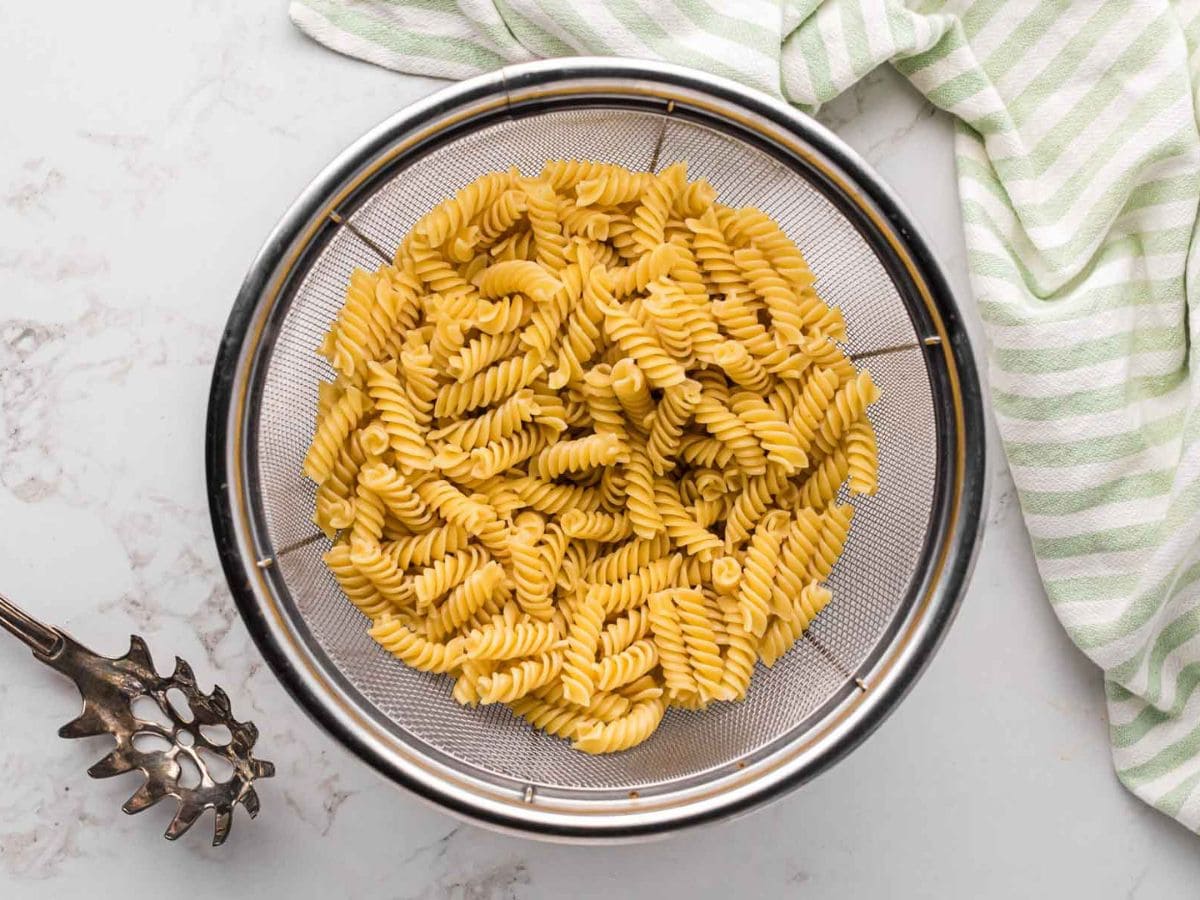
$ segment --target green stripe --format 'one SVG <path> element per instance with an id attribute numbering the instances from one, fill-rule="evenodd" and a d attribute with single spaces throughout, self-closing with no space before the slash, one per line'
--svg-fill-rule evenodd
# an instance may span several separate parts
<path id="1" fill-rule="evenodd" d="M 1102 436 L 1091 436 L 1073 441 L 1017 442 L 1006 443 L 1005 448 L 1011 465 L 1032 468 L 1054 468 L 1119 460 L 1180 437 L 1185 414 L 1177 413 L 1145 424 L 1139 428 Z"/>
<path id="2" fill-rule="evenodd" d="M 1143 644 L 1131 658 L 1109 670 L 1107 676 L 1115 680 L 1129 680 L 1145 662 L 1147 669 L 1147 687 L 1145 698 L 1151 702 L 1157 699 L 1161 688 L 1163 664 L 1170 653 L 1200 633 L 1200 607 L 1194 607 L 1172 621 L 1156 635 L 1152 644 Z M 1183 574 L 1176 584 L 1173 580 L 1179 567 L 1173 568 L 1166 578 L 1155 585 L 1147 595 L 1156 593 L 1162 604 L 1168 602 L 1200 579 L 1200 568 L 1194 565 Z M 1170 590 L 1170 597 L 1165 596 Z"/>
<path id="3" fill-rule="evenodd" d="M 949 110 L 990 87 L 990 82 L 983 74 L 975 70 L 970 70 L 952 78 L 926 93 L 927 99 L 936 106 Z"/>
<path id="4" fill-rule="evenodd" d="M 975 36 L 990 22 L 993 17 L 1005 7 L 1004 3 L 996 2 L 994 3 L 975 3 L 971 4 L 961 18 L 963 29 L 968 39 Z"/>
<path id="5" fill-rule="evenodd" d="M 574 55 L 577 51 L 527 17 L 504 0 L 495 0 L 496 7 L 517 39 L 538 56 L 549 57 Z"/>
<path id="6" fill-rule="evenodd" d="M 1173 253 L 1185 253 L 1189 247 L 1192 228 L 1183 226 L 1125 236 L 1107 242 L 1089 264 L 1089 271 L 1116 260 L 1125 260 L 1145 255 L 1163 255 Z M 973 250 L 968 252 L 968 261 L 973 271 L 1025 284 L 1036 296 L 1045 297 L 1052 293 L 1051 289 L 1039 287 L 1038 281 L 1028 269 L 1020 257 L 1002 257 L 990 251 Z M 984 225 L 1002 236 L 1005 230 L 997 229 L 989 218 L 981 222 L 968 206 L 969 201 L 963 201 L 963 216 L 965 221 Z M 1057 264 L 1065 265 L 1073 261 L 1068 257 Z M 1051 258 L 1057 254 L 1051 252 L 1046 255 Z"/>
<path id="7" fill-rule="evenodd" d="M 1127 358 L 1136 354 L 1181 349 L 1187 344 L 1186 334 L 1177 328 L 1156 327 L 1120 333 L 1060 348 L 1044 348 L 1028 349 L 1006 348 L 993 351 L 993 362 L 1003 371 L 1018 374 L 1037 374 L 1070 371 L 1080 367 L 1098 364 L 1119 358 Z"/>
<path id="8" fill-rule="evenodd" d="M 814 17 L 809 27 L 801 29 L 794 39 L 798 42 L 806 63 L 815 98 L 819 104 L 835 97 L 841 91 L 833 83 L 826 48 Z"/>
<path id="9" fill-rule="evenodd" d="M 1133 0 L 1112 0 L 1098 5 L 1096 12 L 1042 69 L 1036 78 L 1017 96 L 1006 103 L 1010 116 L 1015 122 L 1023 124 L 1057 91 L 1071 82 L 1071 78 L 1095 45 L 1101 41 L 1113 27 L 1127 20 L 1133 7 Z"/>
<path id="10" fill-rule="evenodd" d="M 1129 747 L 1139 742 L 1154 728 L 1179 717 L 1200 682 L 1200 661 L 1183 666 L 1175 680 L 1176 688 L 1175 699 L 1170 710 L 1163 710 L 1150 704 L 1146 705 L 1133 720 L 1124 725 L 1110 727 L 1110 740 L 1115 748 Z"/>
<path id="11" fill-rule="evenodd" d="M 1100 485 L 1080 490 L 1048 491 L 1019 491 L 1020 503 L 1027 514 L 1053 516 L 1069 515 L 1110 504 L 1163 496 L 1169 493 L 1174 483 L 1174 469 L 1161 469 L 1153 471 L 1124 475 Z"/>
<path id="12" fill-rule="evenodd" d="M 727 15 L 702 0 L 672 0 L 674 6 L 700 30 L 708 32 L 736 42 L 770 57 L 777 56 L 780 37 L 778 30 L 771 30 L 748 20 Z"/>
<path id="13" fill-rule="evenodd" d="M 400 30 L 385 22 L 363 13 L 358 13 L 330 0 L 301 0 L 304 4 L 339 28 L 394 53 L 406 56 L 416 56 L 468 65 L 485 71 L 505 65 L 506 60 L 488 48 L 462 37 L 446 37 Z"/>
<path id="14" fill-rule="evenodd" d="M 1145 763 L 1122 770 L 1118 770 L 1118 777 L 1126 786 L 1133 788 L 1167 774 L 1195 757 L 1200 750 L 1200 725 L 1183 738 L 1165 748 Z"/>
<path id="15" fill-rule="evenodd" d="M 1056 605 L 1069 603 L 1109 601 L 1126 598 L 1131 590 L 1135 589 L 1140 579 L 1138 575 L 1102 575 L 1100 576 L 1085 576 L 1047 581 L 1045 585 L 1052 604 Z"/>
<path id="16" fill-rule="evenodd" d="M 1044 0 L 1033 7 L 1032 11 L 1011 31 L 1006 39 L 982 63 L 983 70 L 993 83 L 997 82 L 1017 64 L 1027 63 L 1026 57 L 1037 40 L 1051 28 L 1054 24 L 1071 6 L 1071 0 Z"/>
<path id="17" fill-rule="evenodd" d="M 1099 288 L 1072 292 L 1069 298 L 1041 310 L 1036 321 L 1043 326 L 1077 322 L 1100 312 L 1118 309 L 1158 306 L 1166 307 L 1183 322 L 1184 308 L 1182 295 L 1183 281 L 1181 276 L 1152 280 L 1133 279 Z M 980 299 L 979 306 L 981 315 L 990 326 L 1027 326 L 1031 324 L 1028 314 L 1022 315 L 1011 301 L 997 301 Z"/>
<path id="18" fill-rule="evenodd" d="M 1032 538 L 1034 553 L 1041 559 L 1060 559 L 1086 555 L 1140 550 L 1155 546 L 1159 543 L 1161 525 L 1157 523 L 1141 523 L 1059 538 Z"/>
<path id="19" fill-rule="evenodd" d="M 1105 241 L 1099 254 L 1089 269 L 1112 259 L 1152 253 L 1186 251 L 1189 245 L 1193 226 L 1190 224 L 1123 234 Z M 1051 247 L 1039 247 L 1036 252 L 1023 229 L 1010 237 L 1014 253 L 1013 264 L 1025 284 L 1036 283 L 1035 278 L 1025 264 L 1023 256 L 1037 256 L 1043 268 L 1054 270 L 1067 270 L 1078 261 L 1080 252 L 1094 242 L 1099 235 L 1091 230 L 1100 226 L 1089 225 L 1077 233 L 1068 244 Z M 1013 228 L 999 225 L 984 207 L 976 201 L 965 198 L 961 201 L 964 222 L 981 225 L 1001 237 L 1009 237 Z"/>
<path id="20" fill-rule="evenodd" d="M 1193 792 L 1197 783 L 1200 779 L 1200 771 L 1197 771 L 1183 780 L 1180 784 L 1163 796 L 1154 804 L 1159 810 L 1172 817 L 1177 817 L 1182 808 Z"/>
<path id="21" fill-rule="evenodd" d="M 1179 386 L 1187 378 L 1183 370 L 1166 376 L 1143 376 L 1131 378 L 1122 384 L 1100 388 L 1079 390 L 1064 394 L 1045 396 L 1026 396 L 994 390 L 992 396 L 993 406 L 996 412 L 1006 418 L 1030 421 L 1050 421 L 1076 416 L 1100 414 L 1142 404 L 1146 400 L 1164 396 Z"/>
<path id="22" fill-rule="evenodd" d="M 857 2 L 841 5 L 842 28 L 844 45 L 850 56 L 851 68 L 856 81 L 883 61 L 876 59 L 872 56 L 868 40 L 866 23 L 863 18 L 863 10 Z"/>
<path id="23" fill-rule="evenodd" d="M 1069 630 L 1073 639 L 1084 651 L 1102 647 L 1136 631 L 1175 596 L 1200 578 L 1200 567 L 1194 565 L 1175 581 L 1179 566 L 1174 567 L 1168 575 L 1150 588 L 1133 598 L 1125 607 L 1115 621 L 1106 624 L 1082 626 Z M 1144 647 L 1133 657 L 1139 661 L 1131 668 L 1127 668 L 1133 660 L 1129 660 L 1119 666 L 1109 670 L 1108 674 L 1115 679 L 1122 680 L 1130 676 L 1140 665 L 1145 653 Z M 1180 636 L 1178 643 L 1166 647 L 1157 661 L 1160 669 L 1162 659 L 1176 646 L 1183 643 L 1188 638 Z M 1200 628 L 1200 615 L 1195 622 L 1185 623 L 1193 629 Z M 1151 657 L 1152 665 L 1160 648 L 1156 644 Z M 1158 641 L 1162 640 L 1169 628 L 1159 635 Z M 1192 611 L 1200 613 L 1200 609 Z"/>
<path id="24" fill-rule="evenodd" d="M 1138 156 L 1120 171 L 1113 173 L 1109 187 L 1087 205 L 1088 217 L 1084 228 L 1076 229 L 1069 241 L 1051 248 L 1057 255 L 1076 255 L 1094 243 L 1098 235 L 1109 229 L 1111 220 L 1119 214 L 1191 198 L 1191 188 L 1198 179 L 1196 162 L 1188 158 L 1190 141 L 1194 139 L 1194 126 L 1186 125 L 1169 140 L 1157 144 L 1150 154 Z M 1041 202 L 1022 206 L 1020 220 L 1023 229 L 1056 225 L 1072 211 L 1082 193 L 1094 179 L 1095 169 L 1106 163 L 1111 154 L 1098 162 L 1095 156 L 1074 175 L 1063 183 L 1055 194 Z M 966 159 L 958 165 L 963 177 L 982 186 L 1009 210 L 1013 207 L 1012 200 L 1002 188 L 994 173 L 979 165 L 977 161 Z M 1178 159 L 1180 168 L 1186 166 L 1188 173 L 1135 185 L 1140 173 L 1149 166 L 1171 158 Z M 1139 124 L 1132 122 L 1123 127 L 1123 140 L 1133 134 Z M 964 200 L 964 204 L 983 209 L 977 200 Z M 1147 109 L 1146 116 L 1158 115 L 1162 108 Z M 1119 231 L 1123 223 L 1118 219 L 1111 227 Z"/>
<path id="25" fill-rule="evenodd" d="M 617 20 L 644 43 L 664 58 L 678 57 L 681 46 L 662 26 L 658 21 L 644 13 L 632 0 L 608 0 L 606 6 Z M 687 46 L 691 65 L 734 80 L 744 80 L 744 73 L 720 60 Z"/>
<path id="26" fill-rule="evenodd" d="M 1030 152 L 1019 157 L 993 160 L 993 165 L 1001 177 L 1015 179 L 1033 179 L 1041 176 L 1059 159 L 1067 148 L 1125 89 L 1125 78 L 1100 78 L 1074 106 L 1059 118 L 1054 129 L 1050 130 Z M 1165 12 L 1152 22 L 1109 65 L 1111 71 L 1138 72 L 1146 68 L 1170 36 L 1171 16 L 1169 12 Z M 1019 113 L 1010 107 L 1010 115 L 1019 128 L 1027 123 Z M 1112 137 L 1128 138 L 1123 127 L 1113 127 Z"/>
<path id="27" fill-rule="evenodd" d="M 927 51 L 895 61 L 895 68 L 906 76 L 911 78 L 924 69 L 946 58 L 954 52 L 967 46 L 965 37 L 961 29 L 956 26 L 947 31 L 937 43 Z"/>

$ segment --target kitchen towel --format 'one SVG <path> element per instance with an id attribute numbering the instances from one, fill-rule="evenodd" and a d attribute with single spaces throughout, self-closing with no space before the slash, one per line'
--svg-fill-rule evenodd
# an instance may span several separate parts
<path id="1" fill-rule="evenodd" d="M 1192 377 L 1192 303 L 1200 298 L 1200 245 L 1196 240 L 1200 177 L 1197 87 L 1200 83 L 1200 0 L 732 0 L 458 0 L 294 0 L 290 16 L 303 31 L 335 50 L 401 71 L 457 79 L 533 58 L 583 54 L 659 58 L 723 75 L 809 108 L 831 99 L 879 64 L 889 62 L 934 104 L 957 117 L 956 158 L 972 286 L 987 330 L 993 406 L 1048 597 L 1070 636 L 1104 670 L 1114 763 L 1120 780 L 1140 798 L 1200 831 L 1200 383 Z"/>

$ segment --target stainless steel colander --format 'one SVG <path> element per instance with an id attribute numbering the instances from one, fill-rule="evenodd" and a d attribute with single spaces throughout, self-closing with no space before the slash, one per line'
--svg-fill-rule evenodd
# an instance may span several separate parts
<path id="1" fill-rule="evenodd" d="M 244 283 L 220 346 L 209 409 L 207 460 L 212 517 L 225 570 L 243 617 L 273 669 L 308 712 L 362 758 L 401 785 L 474 820 L 541 836 L 604 838 L 656 833 L 731 814 L 774 797 L 817 773 L 861 741 L 898 702 L 931 655 L 956 610 L 979 536 L 984 479 L 984 432 L 979 385 L 968 341 L 945 278 L 894 197 L 852 152 L 815 122 L 776 100 L 703 73 L 652 62 L 573 58 L 516 66 L 448 88 L 394 116 L 349 148 L 312 183 L 271 235 Z M 776 218 L 810 260 L 822 297 L 843 309 L 850 333 L 849 352 L 871 371 L 884 394 L 871 413 L 879 438 L 881 490 L 857 504 L 852 536 L 831 580 L 834 600 L 800 643 L 771 670 L 758 670 L 745 703 L 716 705 L 701 714 L 671 709 L 654 738 L 628 752 L 589 757 L 515 719 L 504 707 L 465 709 L 452 701 L 450 679 L 410 670 L 369 640 L 364 617 L 348 603 L 320 560 L 329 543 L 312 525 L 314 487 L 301 476 L 301 463 L 312 435 L 318 382 L 331 373 L 314 349 L 339 308 L 353 267 L 377 268 L 421 214 L 481 174 L 515 165 L 532 175 L 550 158 L 593 158 L 649 170 L 686 159 L 691 177 L 707 177 L 727 205 L 757 205 Z"/>

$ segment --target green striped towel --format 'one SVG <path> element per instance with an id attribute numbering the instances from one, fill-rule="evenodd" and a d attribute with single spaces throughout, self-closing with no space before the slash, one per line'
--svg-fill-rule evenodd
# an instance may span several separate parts
<path id="1" fill-rule="evenodd" d="M 1136 795 L 1195 830 L 1200 829 L 1200 417 L 1189 371 L 1189 300 L 1200 297 L 1200 244 L 1195 241 L 1200 184 L 1197 86 L 1200 82 L 1200 0 L 735 0 L 604 0 L 587 4 L 566 0 L 294 0 L 290 16 L 303 31 L 338 51 L 399 70 L 457 79 L 535 57 L 590 54 L 661 58 L 727 76 L 810 108 L 830 99 L 888 60 L 935 104 L 956 116 L 959 185 L 973 287 L 990 337 L 990 378 L 995 411 L 1048 596 L 1071 637 L 1105 672 L 1113 754 L 1118 776 Z"/>

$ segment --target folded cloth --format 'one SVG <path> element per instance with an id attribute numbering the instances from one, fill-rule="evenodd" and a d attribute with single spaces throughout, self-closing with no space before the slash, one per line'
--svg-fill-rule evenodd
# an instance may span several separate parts
<path id="1" fill-rule="evenodd" d="M 1195 240 L 1200 183 L 1197 87 L 1200 82 L 1200 0 L 808 0 L 779 4 L 766 0 L 675 0 L 671 2 L 548 0 L 294 0 L 290 13 L 297 26 L 332 49 L 402 71 L 457 79 L 532 58 L 584 54 L 661 58 L 732 78 L 810 108 L 828 100 L 888 60 L 934 104 L 956 116 L 958 177 L 972 284 L 988 335 L 993 406 L 1049 600 L 1075 643 L 1104 670 L 1113 756 L 1119 779 L 1139 797 L 1196 831 L 1200 827 L 1200 384 L 1190 376 L 1192 333 L 1188 307 L 1200 298 L 1200 244 Z"/>

